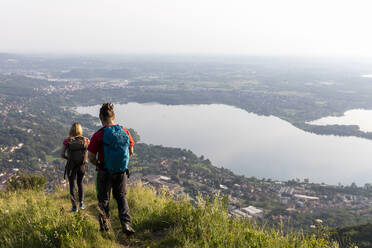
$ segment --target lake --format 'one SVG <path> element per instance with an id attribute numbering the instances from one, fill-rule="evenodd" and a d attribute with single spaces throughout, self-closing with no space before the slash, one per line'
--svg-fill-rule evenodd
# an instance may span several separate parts
<path id="1" fill-rule="evenodd" d="M 282 180 L 308 178 L 313 182 L 324 182 L 328 184 L 349 184 L 355 181 L 359 186 L 372 181 L 372 141 L 354 137 L 323 136 L 305 132 L 285 121 L 273 116 L 260 116 L 235 107 L 220 104 L 202 105 L 165 105 L 154 103 L 141 104 L 137 103 L 120 104 L 115 104 L 116 122 L 127 127 L 133 128 L 140 134 L 142 142 L 189 149 L 196 153 L 210 159 L 215 166 L 228 168 L 238 174 Z M 77 107 L 77 112 L 98 116 L 100 106 L 90 106 L 88 107 Z"/>
<path id="2" fill-rule="evenodd" d="M 358 109 L 354 109 L 352 110 L 346 111 L 343 116 L 335 117 L 337 116 L 330 116 L 309 122 L 309 124 L 316 125 L 355 125 L 359 126 L 359 129 L 364 132 L 372 132 L 372 110 Z"/>

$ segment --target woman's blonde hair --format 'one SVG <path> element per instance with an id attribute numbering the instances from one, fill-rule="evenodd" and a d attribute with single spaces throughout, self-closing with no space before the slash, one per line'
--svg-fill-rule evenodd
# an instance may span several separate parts
<path id="1" fill-rule="evenodd" d="M 81 124 L 77 122 L 76 122 L 74 123 L 73 123 L 70 129 L 69 134 L 70 137 L 82 136 L 83 133 Z"/>

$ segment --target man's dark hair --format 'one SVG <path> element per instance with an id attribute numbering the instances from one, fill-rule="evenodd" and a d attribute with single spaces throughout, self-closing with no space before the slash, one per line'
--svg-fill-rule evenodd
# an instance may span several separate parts
<path id="1" fill-rule="evenodd" d="M 115 118 L 114 107 L 112 103 L 103 103 L 100 109 L 100 113 L 99 115 L 102 120 L 106 120 L 108 119 Z"/>

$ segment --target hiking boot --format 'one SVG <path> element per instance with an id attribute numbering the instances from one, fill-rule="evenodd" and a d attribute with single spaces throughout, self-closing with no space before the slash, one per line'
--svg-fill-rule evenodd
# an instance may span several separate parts
<path id="1" fill-rule="evenodd" d="M 123 224 L 122 229 L 125 234 L 129 235 L 133 235 L 135 232 L 135 231 L 131 226 L 129 222 L 127 222 Z"/>
<path id="2" fill-rule="evenodd" d="M 86 210 L 86 207 L 84 203 L 80 203 L 80 209 L 84 210 L 85 208 Z"/>
<path id="3" fill-rule="evenodd" d="M 109 220 L 102 215 L 100 213 L 99 217 L 100 231 L 102 232 L 106 232 L 110 230 L 110 224 Z"/>
<path id="4" fill-rule="evenodd" d="M 71 212 L 78 212 L 78 210 L 76 206 L 74 207 L 72 207 Z"/>

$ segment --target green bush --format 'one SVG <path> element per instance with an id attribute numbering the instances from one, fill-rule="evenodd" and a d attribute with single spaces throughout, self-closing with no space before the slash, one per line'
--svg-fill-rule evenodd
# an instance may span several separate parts
<path id="1" fill-rule="evenodd" d="M 6 185 L 7 191 L 26 190 L 43 190 L 45 185 L 48 181 L 47 178 L 41 175 L 32 174 L 18 173 L 14 175 L 8 179 Z"/>

